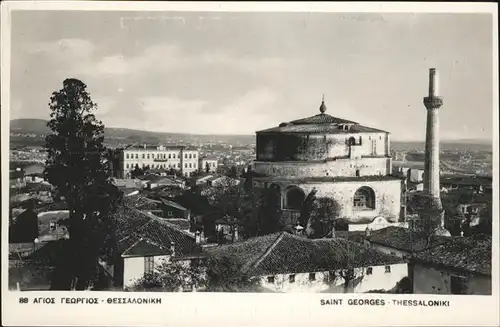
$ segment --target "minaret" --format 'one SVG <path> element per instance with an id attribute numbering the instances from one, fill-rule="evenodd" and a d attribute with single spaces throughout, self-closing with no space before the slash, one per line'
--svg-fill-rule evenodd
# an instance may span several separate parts
<path id="1" fill-rule="evenodd" d="M 427 97 L 424 97 L 423 102 L 427 110 L 427 121 L 426 132 L 425 155 L 424 186 L 424 191 L 434 200 L 436 205 L 441 209 L 440 190 L 440 171 L 439 166 L 440 162 L 439 157 L 439 117 L 438 112 L 443 103 L 442 99 L 439 95 L 439 89 L 437 72 L 435 68 L 431 68 L 429 71 L 429 93 Z"/>

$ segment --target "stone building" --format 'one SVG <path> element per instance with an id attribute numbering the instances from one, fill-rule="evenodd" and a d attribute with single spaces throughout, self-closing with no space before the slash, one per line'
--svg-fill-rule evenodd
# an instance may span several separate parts
<path id="1" fill-rule="evenodd" d="M 120 178 L 130 178 L 132 170 L 137 166 L 140 168 L 148 167 L 152 169 L 163 169 L 167 170 L 171 169 L 180 170 L 184 176 L 189 177 L 193 172 L 198 171 L 199 150 L 191 149 L 184 146 L 152 146 L 148 145 L 138 146 L 134 145 L 121 150 L 119 154 L 118 174 Z"/>
<path id="2" fill-rule="evenodd" d="M 337 202 L 339 209 L 338 216 L 349 221 L 349 230 L 364 230 L 367 224 L 379 217 L 395 223 L 401 219 L 403 179 L 391 175 L 392 166 L 391 161 L 389 132 L 361 125 L 356 122 L 334 117 L 324 113 L 327 109 L 324 100 L 317 115 L 280 124 L 279 126 L 257 132 L 257 157 L 253 165 L 255 176 L 253 180 L 254 187 L 277 187 L 281 192 L 283 213 L 293 218 L 298 216 L 305 198 L 313 189 L 317 190 L 317 197 L 329 197 Z"/>

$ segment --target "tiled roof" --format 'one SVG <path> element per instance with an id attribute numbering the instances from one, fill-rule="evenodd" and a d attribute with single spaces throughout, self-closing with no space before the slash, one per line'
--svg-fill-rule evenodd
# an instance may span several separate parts
<path id="1" fill-rule="evenodd" d="M 155 210 L 159 209 L 162 202 L 157 200 L 150 199 L 146 197 L 139 195 L 132 195 L 123 198 L 124 203 L 127 205 L 140 210 Z"/>
<path id="2" fill-rule="evenodd" d="M 169 249 L 172 241 L 174 243 L 176 256 L 180 257 L 201 254 L 201 246 L 195 243 L 195 238 L 190 234 L 182 230 L 178 226 L 163 219 L 127 206 L 123 204 L 114 215 L 117 226 L 116 237 L 118 241 L 118 245 L 119 249 L 124 251 L 133 244 L 141 239 L 145 239 L 164 248 Z"/>
<path id="3" fill-rule="evenodd" d="M 165 199 L 162 198 L 161 200 L 165 205 L 170 206 L 183 211 L 186 211 L 187 209 L 181 205 L 173 201 L 172 201 Z"/>
<path id="4" fill-rule="evenodd" d="M 442 266 L 479 273 L 486 275 L 491 275 L 492 245 L 490 236 L 482 234 L 479 234 L 468 237 L 453 237 L 450 241 L 443 244 L 417 254 L 416 256 L 417 260 Z"/>
<path id="5" fill-rule="evenodd" d="M 424 250 L 427 244 L 427 234 L 411 230 L 406 228 L 393 226 L 390 226 L 382 229 L 371 231 L 371 235 L 366 238 L 371 242 L 396 249 L 409 252 L 416 252 Z M 432 236 L 430 239 L 430 244 L 426 247 L 435 247 L 448 241 L 447 237 Z"/>
<path id="6" fill-rule="evenodd" d="M 140 256 L 140 257 L 147 256 L 171 255 L 171 251 L 169 248 L 165 248 L 153 242 L 146 239 L 141 239 L 135 243 L 122 253 L 122 257 L 129 257 Z"/>
<path id="7" fill-rule="evenodd" d="M 181 218 L 162 218 L 168 222 L 177 226 L 181 229 L 183 230 L 187 230 L 190 228 L 190 224 L 189 220 Z"/>
<path id="8" fill-rule="evenodd" d="M 254 238 L 241 242 L 205 249 L 214 255 L 219 256 L 231 256 L 244 263 L 243 269 L 255 276 L 295 273 L 315 272 L 342 269 L 350 267 L 363 267 L 395 264 L 405 262 L 401 258 L 388 255 L 358 243 L 341 238 L 321 239 L 312 240 L 296 236 L 285 232 Z"/>
<path id="9" fill-rule="evenodd" d="M 291 125 L 284 125 L 263 130 L 256 132 L 259 133 L 314 133 L 337 134 L 342 134 L 365 133 L 387 133 L 386 131 L 357 124 L 352 125 L 348 130 L 340 129 L 337 124 L 314 124 L 308 125 L 304 124 L 298 125 Z"/>
<path id="10" fill-rule="evenodd" d="M 13 170 L 15 171 L 10 171 L 10 177 L 11 181 L 12 179 L 23 178 L 25 176 L 25 172 L 23 170 L 17 171 Z"/>
<path id="11" fill-rule="evenodd" d="M 309 117 L 295 120 L 290 122 L 290 124 L 296 125 L 317 124 L 357 124 L 357 122 L 352 121 L 339 118 L 326 114 L 322 113 Z"/>

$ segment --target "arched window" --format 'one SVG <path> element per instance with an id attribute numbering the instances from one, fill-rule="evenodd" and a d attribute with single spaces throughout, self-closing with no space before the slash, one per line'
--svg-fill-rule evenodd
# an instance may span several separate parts
<path id="1" fill-rule="evenodd" d="M 366 210 L 375 209 L 375 194 L 373 190 L 371 188 L 367 187 L 362 187 L 356 191 L 354 195 L 353 206 L 354 204 L 354 209 L 362 210 Z"/>
<path id="2" fill-rule="evenodd" d="M 305 193 L 299 188 L 294 186 L 287 189 L 287 190 L 285 198 L 285 205 L 286 209 L 299 210 L 302 208 L 303 202 L 305 198 Z"/>
<path id="3" fill-rule="evenodd" d="M 355 139 L 354 137 L 350 137 L 348 140 L 348 145 L 355 145 L 356 143 Z"/>

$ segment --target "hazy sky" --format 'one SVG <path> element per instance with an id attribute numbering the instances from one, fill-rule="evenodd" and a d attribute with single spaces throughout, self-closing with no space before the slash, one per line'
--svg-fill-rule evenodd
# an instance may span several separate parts
<path id="1" fill-rule="evenodd" d="M 329 114 L 389 131 L 396 140 L 424 139 L 426 114 L 421 98 L 427 94 L 428 68 L 438 68 L 444 105 L 440 111 L 442 139 L 469 138 L 492 139 L 492 17 L 487 14 L 383 14 L 298 13 L 173 13 L 26 11 L 12 13 L 12 47 L 11 118 L 49 118 L 48 102 L 51 92 L 61 89 L 64 78 L 75 77 L 85 82 L 92 97 L 100 105 L 96 115 L 108 126 L 172 132 L 231 134 L 252 134 L 257 130 L 275 126 L 282 122 L 317 114 L 324 93 Z"/>

